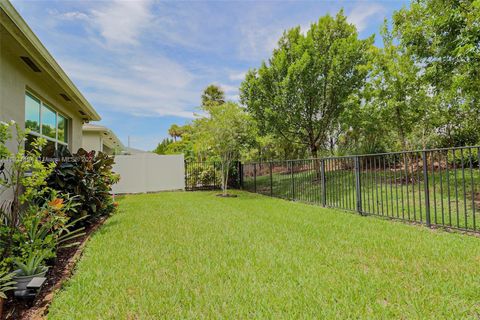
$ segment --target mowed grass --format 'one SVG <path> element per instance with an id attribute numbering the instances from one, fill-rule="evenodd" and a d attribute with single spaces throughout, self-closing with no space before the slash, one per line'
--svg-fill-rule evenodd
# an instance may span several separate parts
<path id="1" fill-rule="evenodd" d="M 405 224 L 242 192 L 236 192 L 239 198 L 218 198 L 215 192 L 169 192 L 157 194 L 127 196 L 121 200 L 119 210 L 91 239 L 73 277 L 62 291 L 55 296 L 47 319 L 239 319 L 250 318 L 285 319 L 298 318 L 361 319 L 384 318 L 407 319 L 455 319 L 480 317 L 480 239 L 474 237 Z"/>
<path id="2" fill-rule="evenodd" d="M 426 217 L 424 180 L 420 171 L 410 175 L 408 183 L 395 183 L 399 180 L 406 178 L 403 172 L 376 171 L 378 172 L 361 172 L 361 194 L 363 211 L 367 213 L 425 223 Z M 480 229 L 480 193 L 478 189 L 480 182 L 480 170 L 462 173 L 450 171 L 448 175 L 444 172 L 429 173 L 429 188 L 431 223 L 436 225 L 476 231 Z M 293 177 L 288 171 L 280 173 L 257 175 L 256 180 L 256 191 L 262 194 L 299 201 L 318 204 L 322 204 L 322 187 L 314 170 L 295 173 Z M 326 206 L 351 210 L 356 210 L 356 195 L 355 174 L 351 169 L 326 172 Z M 244 182 L 244 188 L 251 191 L 255 191 L 255 183 L 253 177 L 245 177 Z M 292 180 L 294 184 L 292 189 Z"/>

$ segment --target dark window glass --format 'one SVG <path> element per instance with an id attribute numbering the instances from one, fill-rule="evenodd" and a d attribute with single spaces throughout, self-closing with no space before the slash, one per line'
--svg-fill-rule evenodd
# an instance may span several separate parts
<path id="1" fill-rule="evenodd" d="M 25 150 L 28 151 L 32 151 L 33 149 L 33 143 L 37 138 L 38 137 L 31 134 L 27 134 L 26 137 L 25 146 Z"/>

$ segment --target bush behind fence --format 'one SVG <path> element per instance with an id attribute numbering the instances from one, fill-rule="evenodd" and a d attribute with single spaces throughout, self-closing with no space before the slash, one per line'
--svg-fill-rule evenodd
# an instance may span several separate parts
<path id="1" fill-rule="evenodd" d="M 204 190 L 213 190 L 221 188 L 222 178 L 221 163 L 215 161 L 201 162 L 185 161 L 185 187 L 187 191 Z M 229 171 L 228 188 L 240 188 L 240 176 L 241 164 L 237 160 L 231 163 Z"/>
<path id="2" fill-rule="evenodd" d="M 374 215 L 420 223 L 430 226 L 445 227 L 475 232 L 479 232 L 480 190 L 480 146 L 389 153 L 310 159 L 257 162 L 246 163 L 234 162 L 231 166 L 229 180 L 229 188 L 241 188 L 245 190 L 269 196 L 304 202 L 352 211 L 365 215 Z M 186 190 L 208 190 L 221 188 L 221 167 L 219 162 L 185 162 Z"/>
<path id="3" fill-rule="evenodd" d="M 438 226 L 478 232 L 480 200 L 479 186 L 480 182 L 480 147 L 459 147 L 461 148 L 439 149 L 313 159 L 259 162 L 242 164 L 242 185 L 245 190 L 270 196 L 311 203 L 336 208 L 409 221 L 422 223 L 428 226 Z"/>

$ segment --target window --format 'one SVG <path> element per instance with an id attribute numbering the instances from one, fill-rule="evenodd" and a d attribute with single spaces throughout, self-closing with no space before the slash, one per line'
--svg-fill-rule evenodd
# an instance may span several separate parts
<path id="1" fill-rule="evenodd" d="M 58 123 L 57 127 L 58 133 L 58 140 L 67 143 L 68 141 L 67 120 L 66 118 L 59 114 L 58 115 Z"/>
<path id="2" fill-rule="evenodd" d="M 33 132 L 35 132 L 39 133 L 40 131 L 40 101 L 32 96 L 28 94 L 26 95 L 25 110 L 25 126 Z"/>
<path id="3" fill-rule="evenodd" d="M 68 144 L 68 119 L 59 113 L 39 99 L 27 92 L 25 98 L 25 127 L 31 130 L 26 142 L 26 148 L 29 149 L 32 141 L 39 136 L 47 139 L 47 147 L 57 149 L 62 148 L 66 148 Z"/>

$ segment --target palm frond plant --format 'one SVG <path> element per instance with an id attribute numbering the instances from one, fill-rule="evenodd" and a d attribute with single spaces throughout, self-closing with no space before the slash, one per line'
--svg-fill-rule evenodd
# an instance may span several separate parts
<path id="1" fill-rule="evenodd" d="M 4 272 L 0 272 L 0 299 L 6 299 L 6 292 L 15 289 L 15 285 L 16 283 L 13 279 L 16 273 L 3 271 Z"/>
<path id="2" fill-rule="evenodd" d="M 7 298 L 6 293 L 8 291 L 16 289 L 15 284 L 16 286 L 16 281 L 12 280 L 16 273 L 13 273 L 5 271 L 0 271 L 0 318 L 2 318 L 3 310 L 3 303 L 6 298 Z"/>

